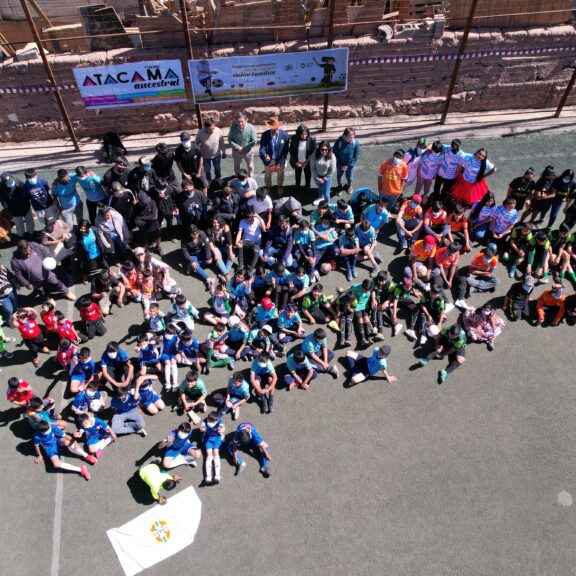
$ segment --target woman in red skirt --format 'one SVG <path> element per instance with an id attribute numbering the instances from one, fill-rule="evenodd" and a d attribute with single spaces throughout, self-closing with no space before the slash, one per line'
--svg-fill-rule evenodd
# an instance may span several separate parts
<path id="1" fill-rule="evenodd" d="M 465 154 L 464 159 L 464 164 L 460 167 L 460 171 L 457 176 L 457 180 L 451 192 L 453 199 L 461 204 L 469 206 L 483 198 L 488 190 L 488 186 L 485 179 L 496 171 L 496 167 L 487 158 L 487 151 L 482 148 L 472 154 Z"/>

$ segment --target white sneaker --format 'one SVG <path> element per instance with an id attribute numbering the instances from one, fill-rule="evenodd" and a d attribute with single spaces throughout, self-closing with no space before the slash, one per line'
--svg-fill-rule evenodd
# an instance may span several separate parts
<path id="1" fill-rule="evenodd" d="M 403 329 L 403 324 L 399 323 L 398 323 L 394 326 L 393 331 L 393 335 L 395 336 L 399 334 Z"/>
<path id="2" fill-rule="evenodd" d="M 426 335 L 422 334 L 419 341 L 420 345 L 422 346 L 426 343 L 428 338 L 427 337 Z"/>
<path id="3" fill-rule="evenodd" d="M 430 283 L 425 283 L 423 287 L 426 292 L 429 292 L 431 288 L 430 285 Z"/>
<path id="4" fill-rule="evenodd" d="M 407 337 L 411 340 L 416 340 L 417 336 L 414 330 L 410 329 L 407 329 L 405 333 L 406 337 Z"/>
<path id="5" fill-rule="evenodd" d="M 312 204 L 317 207 L 322 200 L 322 198 L 316 198 L 318 199 L 314 200 Z"/>
<path id="6" fill-rule="evenodd" d="M 233 420 L 237 420 L 239 415 L 239 408 L 236 408 L 232 410 L 232 418 Z"/>
<path id="7" fill-rule="evenodd" d="M 451 312 L 455 307 L 456 306 L 452 303 L 447 303 L 445 307 L 445 313 L 447 314 Z"/>
<path id="8" fill-rule="evenodd" d="M 146 437 L 147 435 L 147 433 L 145 429 L 143 428 L 137 431 L 137 433 L 143 437 Z"/>
<path id="9" fill-rule="evenodd" d="M 466 310 L 470 310 L 474 308 L 472 307 L 466 303 L 466 301 L 462 299 L 458 299 L 460 300 L 456 300 L 454 304 L 455 304 L 456 307 Z"/>

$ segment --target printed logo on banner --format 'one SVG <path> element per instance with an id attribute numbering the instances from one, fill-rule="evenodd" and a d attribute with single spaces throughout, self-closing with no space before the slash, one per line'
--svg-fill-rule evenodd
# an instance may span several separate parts
<path id="1" fill-rule="evenodd" d="M 171 533 L 165 520 L 156 520 L 152 525 L 150 529 L 151 532 L 156 541 L 160 543 L 166 543 L 170 539 Z"/>
<path id="2" fill-rule="evenodd" d="M 85 68 L 76 68 L 73 72 L 86 108 L 122 107 L 186 101 L 185 85 L 180 61 L 175 60 L 128 63 L 109 66 Z"/>

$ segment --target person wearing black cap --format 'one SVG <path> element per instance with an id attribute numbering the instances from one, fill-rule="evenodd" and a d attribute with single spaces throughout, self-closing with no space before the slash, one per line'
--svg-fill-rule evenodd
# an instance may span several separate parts
<path id="1" fill-rule="evenodd" d="M 21 180 L 14 178 L 9 172 L 5 172 L 0 175 L 0 201 L 4 207 L 9 211 L 16 227 L 16 234 L 21 238 L 26 234 L 31 236 L 35 229 L 31 206 L 31 202 L 29 196 L 24 188 L 24 184 Z"/>
<path id="2" fill-rule="evenodd" d="M 156 145 L 156 155 L 152 158 L 151 163 L 153 169 L 156 173 L 159 179 L 164 179 L 168 184 L 177 185 L 176 178 L 173 168 L 174 160 L 174 153 L 166 143 L 161 142 Z M 179 186 L 177 190 L 179 192 Z"/>
<path id="3" fill-rule="evenodd" d="M 367 357 L 352 351 L 347 352 L 346 357 L 351 374 L 350 380 L 348 382 L 348 386 L 356 385 L 369 379 L 373 379 L 381 372 L 388 382 L 393 383 L 397 381 L 397 378 L 389 373 L 387 369 L 387 359 L 391 351 L 390 345 L 374 348 L 371 355 Z"/>
<path id="4" fill-rule="evenodd" d="M 541 325 L 544 323 L 546 311 L 551 310 L 555 313 L 553 320 L 551 322 L 551 326 L 558 326 L 564 317 L 565 307 L 565 297 L 563 293 L 563 285 L 559 283 L 553 284 L 551 290 L 545 290 L 536 301 L 536 311 L 537 315 L 536 324 Z"/>
<path id="5" fill-rule="evenodd" d="M 192 180 L 195 188 L 200 189 L 207 197 L 208 189 L 208 181 L 204 169 L 203 160 L 200 147 L 196 143 L 192 142 L 191 135 L 189 131 L 183 131 L 180 135 L 181 144 L 176 149 L 174 158 L 182 175 L 182 179 Z"/>
<path id="6" fill-rule="evenodd" d="M 115 165 L 108 170 L 102 177 L 102 185 L 106 193 L 110 196 L 112 193 L 112 184 L 115 182 L 119 182 L 123 188 L 127 188 L 129 172 L 127 168 L 129 163 L 128 160 L 125 156 L 118 156 L 115 161 Z"/>

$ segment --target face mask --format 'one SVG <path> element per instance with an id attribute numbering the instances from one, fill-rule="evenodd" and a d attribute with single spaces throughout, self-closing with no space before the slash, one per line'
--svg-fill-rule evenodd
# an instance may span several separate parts
<path id="1" fill-rule="evenodd" d="M 400 159 L 395 157 L 393 159 L 393 164 L 394 166 L 398 166 L 400 161 Z"/>
<path id="2" fill-rule="evenodd" d="M 571 179 L 564 178 L 563 181 L 563 183 L 568 184 L 571 182 Z"/>
<path id="3" fill-rule="evenodd" d="M 487 317 L 489 317 L 491 315 L 491 311 L 489 310 L 483 310 L 482 312 L 482 316 Z"/>
<path id="4" fill-rule="evenodd" d="M 248 181 L 239 181 L 240 185 L 240 186 L 244 187 L 248 185 Z"/>
<path id="5" fill-rule="evenodd" d="M 116 359 L 117 357 L 117 352 L 108 352 L 108 355 L 110 359 Z"/>
<path id="6" fill-rule="evenodd" d="M 217 422 L 213 422 L 207 421 L 207 426 L 211 428 L 214 428 L 216 426 Z"/>
<path id="7" fill-rule="evenodd" d="M 532 292 L 533 288 L 533 286 L 529 286 L 523 285 L 523 290 L 528 293 Z"/>
<path id="8" fill-rule="evenodd" d="M 441 213 L 441 211 L 434 211 L 432 212 L 433 216 L 438 217 Z"/>
<path id="9" fill-rule="evenodd" d="M 424 152 L 424 150 L 420 148 L 417 148 L 416 151 L 416 155 L 419 156 L 423 154 Z"/>
<path id="10" fill-rule="evenodd" d="M 267 363 L 263 362 L 258 362 L 258 366 L 263 369 L 267 367 Z"/>
<path id="11" fill-rule="evenodd" d="M 410 202 L 410 206 L 412 209 L 416 209 L 418 207 L 418 203 L 414 202 Z"/>
<path id="12" fill-rule="evenodd" d="M 182 144 L 185 149 L 190 149 L 191 147 L 191 141 L 183 141 Z"/>
<path id="13" fill-rule="evenodd" d="M 151 170 L 151 166 L 147 165 L 145 167 L 144 165 L 144 170 L 145 172 L 149 172 Z"/>
<path id="14" fill-rule="evenodd" d="M 551 295 L 553 299 L 559 300 L 561 297 L 562 296 L 561 293 L 551 292 Z"/>
<path id="15" fill-rule="evenodd" d="M 37 183 L 37 178 L 30 178 L 26 180 L 28 181 L 27 182 L 32 185 L 36 185 Z"/>
<path id="16" fill-rule="evenodd" d="M 91 399 L 95 397 L 95 391 L 88 391 L 87 389 L 86 393 L 86 397 Z"/>
<path id="17" fill-rule="evenodd" d="M 489 263 L 492 261 L 492 257 L 486 256 L 483 257 L 484 262 L 488 264 Z"/>
<path id="18" fill-rule="evenodd" d="M 177 435 L 179 439 L 186 439 L 188 435 L 186 432 L 178 432 Z"/>

